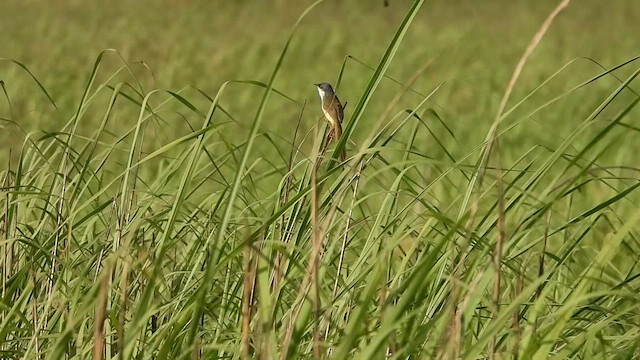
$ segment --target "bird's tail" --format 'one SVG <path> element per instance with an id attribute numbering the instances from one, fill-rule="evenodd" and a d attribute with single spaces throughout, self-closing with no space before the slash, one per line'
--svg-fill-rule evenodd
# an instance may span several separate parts
<path id="1" fill-rule="evenodd" d="M 342 135 L 342 128 L 340 123 L 336 123 L 334 126 L 334 142 L 337 144 Z M 339 156 L 339 160 L 342 162 L 346 160 L 346 149 L 343 149 Z"/>

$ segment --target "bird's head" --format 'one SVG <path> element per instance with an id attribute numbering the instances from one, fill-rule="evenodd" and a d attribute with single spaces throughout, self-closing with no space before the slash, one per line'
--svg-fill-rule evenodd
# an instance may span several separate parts
<path id="1" fill-rule="evenodd" d="M 320 83 L 314 84 L 316 87 L 318 91 L 320 98 L 323 99 L 326 97 L 333 97 L 334 95 L 334 91 L 331 85 L 328 83 L 322 82 L 324 83 Z"/>

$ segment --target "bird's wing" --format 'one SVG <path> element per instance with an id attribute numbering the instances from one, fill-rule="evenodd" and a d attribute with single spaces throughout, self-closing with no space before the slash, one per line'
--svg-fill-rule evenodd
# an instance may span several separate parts
<path id="1" fill-rule="evenodd" d="M 323 107 L 323 111 L 328 121 L 333 124 L 335 122 L 336 122 L 341 125 L 343 118 L 343 111 L 340 105 L 334 100 L 333 104 L 329 106 L 325 107 Z"/>
<path id="2" fill-rule="evenodd" d="M 342 127 L 340 123 L 336 123 L 332 130 L 335 137 L 334 139 L 335 143 L 337 143 L 342 135 Z M 340 154 L 339 157 L 340 161 L 345 161 L 346 157 L 346 149 L 343 149 Z"/>
<path id="3" fill-rule="evenodd" d="M 335 102 L 337 102 L 338 114 L 338 120 L 341 124 L 344 118 L 344 110 L 342 104 L 338 98 L 339 97 L 335 96 Z"/>

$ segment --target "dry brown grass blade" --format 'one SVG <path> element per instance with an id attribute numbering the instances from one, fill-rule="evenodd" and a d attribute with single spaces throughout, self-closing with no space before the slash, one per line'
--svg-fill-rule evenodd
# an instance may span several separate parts
<path id="1" fill-rule="evenodd" d="M 312 233 L 312 252 L 311 267 L 310 271 L 313 291 L 314 317 L 313 344 L 313 353 L 315 359 L 320 359 L 322 355 L 320 332 L 320 311 L 321 307 L 319 289 L 318 269 L 319 261 L 319 255 L 322 242 L 320 225 L 318 219 L 318 197 L 317 174 L 321 161 L 319 156 L 317 156 L 312 169 L 311 178 L 311 211 Z"/>
<path id="2" fill-rule="evenodd" d="M 456 256 L 455 248 L 450 251 L 450 263 L 454 266 L 450 281 L 451 287 L 449 300 L 445 309 L 445 313 L 449 320 L 448 330 L 442 333 L 439 343 L 443 344 L 438 351 L 436 355 L 437 359 L 459 358 L 460 341 L 463 311 L 461 311 L 463 301 L 459 303 L 460 291 L 460 279 L 464 264 L 469 251 L 469 245 L 473 236 L 473 228 L 478 211 L 478 200 L 477 196 L 470 206 L 470 215 L 468 220 L 465 225 L 466 231 L 463 244 L 459 247 L 459 258 L 456 264 L 455 254 Z M 452 246 L 456 246 L 455 242 Z"/>
<path id="3" fill-rule="evenodd" d="M 282 206 L 288 202 L 289 198 L 290 189 L 293 179 L 293 174 L 291 174 L 293 167 L 293 163 L 299 150 L 296 150 L 296 143 L 305 108 L 306 108 L 306 98 L 302 106 L 298 119 L 291 145 L 290 155 L 288 163 L 288 174 L 290 174 L 287 178 L 283 186 L 281 201 L 279 206 Z M 283 253 L 279 250 L 275 256 L 273 268 L 271 287 L 272 292 L 277 292 L 283 275 L 282 272 L 282 263 Z M 280 234 L 279 238 L 283 243 L 287 243 L 290 236 L 290 234 L 285 233 L 285 223 L 286 215 L 282 214 L 280 218 Z"/>
<path id="4" fill-rule="evenodd" d="M 361 161 L 357 172 L 354 177 L 354 185 L 352 195 L 351 204 L 347 214 L 345 227 L 343 235 L 339 258 L 331 300 L 335 301 L 337 295 L 340 278 L 342 271 L 349 231 L 353 214 L 353 210 L 356 202 L 358 189 L 365 162 Z M 325 339 L 329 337 L 330 327 L 331 321 L 329 321 L 325 329 Z M 328 318 L 331 319 L 333 315 L 333 306 L 329 313 Z"/>
<path id="5" fill-rule="evenodd" d="M 501 168 L 501 160 L 498 140 L 496 136 L 495 141 L 496 175 L 497 179 L 496 185 L 498 194 L 498 218 L 497 222 L 498 234 L 493 255 L 493 264 L 495 272 L 493 285 L 492 302 L 492 310 L 494 318 L 498 318 L 500 311 L 501 274 L 501 270 L 503 247 L 506 238 L 505 223 L 505 216 L 504 193 L 503 176 Z M 494 360 L 497 349 L 496 336 L 493 336 L 490 342 L 489 348 L 489 359 Z"/>
<path id="6" fill-rule="evenodd" d="M 199 336 L 195 340 L 195 341 L 192 352 L 192 357 L 191 355 L 192 360 L 199 360 L 201 359 L 202 351 L 202 342 Z"/>
<path id="7" fill-rule="evenodd" d="M 517 359 L 521 341 L 522 337 L 522 331 L 520 323 L 521 321 L 520 309 L 513 313 L 512 332 L 514 335 L 512 354 L 513 358 Z M 513 294 L 513 298 L 517 298 L 522 292 L 524 288 L 525 278 L 526 264 L 527 263 L 523 262 L 520 267 L 519 273 L 517 275 L 516 285 Z"/>
<path id="8" fill-rule="evenodd" d="M 320 245 L 322 240 L 320 225 L 318 219 L 318 202 L 317 173 L 322 161 L 323 150 L 318 149 L 323 145 L 318 143 L 319 134 L 316 127 L 315 142 L 313 147 L 314 151 L 312 155 L 313 162 L 311 172 L 311 222 L 312 230 L 311 239 L 312 249 L 308 266 L 300 288 L 300 294 L 297 298 L 294 304 L 285 333 L 280 359 L 288 359 L 289 350 L 295 328 L 296 322 L 309 293 L 313 292 L 312 297 L 314 317 L 313 334 L 313 350 L 314 358 L 320 358 L 321 354 L 320 342 L 319 319 L 319 309 L 320 309 L 317 279 L 317 269 L 319 262 Z"/>
<path id="9" fill-rule="evenodd" d="M 544 266 L 546 249 L 547 249 L 547 245 L 549 233 L 550 224 L 551 216 L 552 212 L 550 210 L 547 215 L 543 240 L 543 247 L 539 257 L 538 270 L 538 277 L 544 276 L 545 270 Z M 537 301 L 541 295 L 545 283 L 541 283 L 536 290 L 534 297 L 534 301 Z M 537 317 L 533 325 L 534 333 L 538 332 L 537 331 L 539 321 Z"/>
<path id="10" fill-rule="evenodd" d="M 501 159 L 499 145 L 499 140 L 497 136 L 499 124 L 501 122 L 506 105 L 524 68 L 530 56 L 537 47 L 555 19 L 560 13 L 564 9 L 568 6 L 571 0 L 562 0 L 549 15 L 535 34 L 518 62 L 506 89 L 495 117 L 489 147 L 489 153 L 488 157 L 490 157 L 492 148 L 495 148 L 496 187 L 498 194 L 498 223 L 497 221 L 498 233 L 493 258 L 493 265 L 495 269 L 495 275 L 493 289 L 493 315 L 497 318 L 500 311 L 500 292 L 502 253 L 504 243 L 506 239 L 505 221 L 504 189 Z M 491 339 L 489 346 L 489 359 L 494 359 L 497 351 L 496 336 Z"/>
<path id="11" fill-rule="evenodd" d="M 342 201 L 346 193 L 344 188 L 335 193 L 331 206 L 327 212 L 323 221 L 319 221 L 319 215 L 317 176 L 317 172 L 322 162 L 322 154 L 317 150 L 313 153 L 314 162 L 311 175 L 311 200 L 312 250 L 308 267 L 302 282 L 299 295 L 294 303 L 285 333 L 280 360 L 288 359 L 290 345 L 297 320 L 304 303 L 308 298 L 309 293 L 313 291 L 312 295 L 314 324 L 313 329 L 313 348 L 314 358 L 323 358 L 323 340 L 321 336 L 320 322 L 321 310 L 318 276 L 323 242 L 327 229 L 334 219 L 338 206 Z M 314 149 L 319 149 L 320 144 L 317 141 L 314 145 Z M 318 133 L 315 138 L 318 139 Z"/>
<path id="12" fill-rule="evenodd" d="M 106 319 L 106 309 L 111 275 L 111 271 L 110 267 L 105 267 L 103 271 L 103 276 L 101 282 L 100 292 L 96 312 L 95 319 L 96 319 L 94 331 L 94 353 L 93 358 L 96 360 L 102 360 L 104 353 L 104 340 L 105 336 L 104 331 L 104 323 Z"/>
<path id="13" fill-rule="evenodd" d="M 250 327 L 252 311 L 252 303 L 255 278 L 254 268 L 252 265 L 252 247 L 248 245 L 244 247 L 244 256 L 243 260 L 244 264 L 243 290 L 242 311 L 242 359 L 249 359 L 251 354 Z"/>
<path id="14" fill-rule="evenodd" d="M 126 316 L 128 304 L 128 294 L 129 276 L 131 264 L 130 252 L 128 250 L 128 244 L 127 246 L 127 250 L 123 251 L 122 253 L 125 258 L 120 281 L 120 304 L 119 323 L 117 328 L 118 334 L 118 349 L 119 353 L 124 354 L 125 352 L 125 325 L 127 317 Z"/>
<path id="15" fill-rule="evenodd" d="M 6 241 L 2 247 L 3 251 L 1 255 L 2 257 L 2 263 L 4 271 L 2 272 L 3 276 L 2 281 L 2 297 L 5 298 L 6 294 L 7 283 L 10 277 L 13 273 L 13 267 L 12 263 L 13 259 L 13 242 L 9 241 L 11 237 L 9 233 L 10 205 L 10 194 L 8 190 L 11 185 L 10 177 L 11 173 L 11 164 L 9 160 L 6 174 L 3 183 L 3 187 L 7 190 L 5 196 L 5 206 L 2 221 L 2 225 L 0 228 L 1 233 L 0 238 Z M 2 322 L 4 323 L 7 311 L 3 308 L 2 313 Z"/>

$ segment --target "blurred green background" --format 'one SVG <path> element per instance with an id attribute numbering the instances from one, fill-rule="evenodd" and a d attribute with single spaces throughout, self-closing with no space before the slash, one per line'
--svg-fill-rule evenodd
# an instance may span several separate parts
<path id="1" fill-rule="evenodd" d="M 69 131 L 62 128 L 75 114 L 88 83 L 94 62 L 104 49 L 116 49 L 102 56 L 91 92 L 106 83 L 127 82 L 123 91 L 139 101 L 155 88 L 178 92 L 199 110 L 198 115 L 164 92 L 155 92 L 148 101 L 153 108 L 163 105 L 146 126 L 142 154 L 148 154 L 175 139 L 200 127 L 211 101 L 226 80 L 268 81 L 297 18 L 313 1 L 180 1 L 148 0 L 132 2 L 118 0 L 109 3 L 84 1 L 5 1 L 0 4 L 0 40 L 3 58 L 22 62 L 45 87 L 57 105 L 57 111 L 25 70 L 10 61 L 0 61 L 0 75 L 10 101 L 0 100 L 1 142 L 0 162 L 5 166 L 11 149 L 14 169 L 26 133 Z M 384 79 L 374 94 L 348 144 L 348 154 L 353 155 L 377 124 L 392 123 L 403 110 L 416 108 L 426 94 L 438 89 L 421 109 L 433 109 L 441 121 L 430 115 L 425 122 L 430 131 L 419 131 L 413 153 L 446 165 L 472 153 L 459 170 L 470 171 L 495 115 L 500 100 L 516 64 L 536 30 L 558 2 L 554 1 L 434 1 L 427 1 L 411 25 Z M 384 52 L 412 2 L 407 0 L 377 1 L 325 1 L 313 9 L 296 30 L 274 87 L 289 97 L 271 95 L 250 162 L 257 161 L 257 173 L 270 172 L 274 177 L 261 177 L 256 200 L 273 192 L 286 169 L 292 148 L 300 147 L 303 157 L 310 157 L 316 126 L 324 124 L 314 83 L 324 81 L 335 83 L 344 64 L 344 72 L 337 93 L 346 104 L 346 123 Z M 567 64 L 557 76 L 523 103 L 503 122 L 503 129 L 517 123 L 501 137 L 503 165 L 511 168 L 524 158 L 546 157 L 550 149 L 555 149 L 637 68 L 634 62 L 562 98 L 572 87 L 639 54 L 640 10 L 636 0 L 596 1 L 574 1 L 556 20 L 530 59 L 506 108 L 510 108 Z M 230 84 L 220 95 L 220 106 L 227 112 L 214 115 L 220 142 L 206 142 L 211 154 L 233 153 L 238 158 L 264 91 L 259 85 Z M 636 126 L 625 118 L 612 134 L 612 140 L 597 146 L 599 167 L 615 166 L 619 178 L 636 177 L 638 143 Z M 101 141 L 116 144 L 115 162 L 105 165 L 106 172 L 119 173 L 130 147 L 131 132 L 140 115 L 140 104 L 118 100 Z M 571 144 L 566 156 L 576 153 L 636 96 L 626 89 Z M 77 128 L 80 135 L 91 136 L 102 120 L 112 91 L 104 88 L 85 109 Z M 441 186 L 433 191 L 444 204 L 466 187 L 468 176 L 451 178 L 451 186 Z M 385 147 L 385 156 L 392 161 L 401 155 L 410 132 L 409 125 Z M 163 161 L 147 162 L 140 175 L 146 181 L 153 181 Z M 591 201 L 603 201 L 609 194 L 596 184 L 598 197 Z M 411 91 L 402 92 L 402 84 L 415 78 Z M 111 78 L 125 60 L 129 67 Z M 636 117 L 640 111 L 634 108 L 628 118 Z M 437 166 L 420 170 L 442 172 Z M 236 168 L 229 166 L 229 177 Z M 558 173 L 563 179 L 572 175 Z"/>
<path id="2" fill-rule="evenodd" d="M 178 90 L 192 85 L 213 96 L 223 81 L 238 79 L 267 81 L 295 20 L 312 1 L 171 1 L 159 0 L 94 2 L 90 1 L 8 1 L 0 3 L 0 56 L 20 61 L 29 68 L 51 94 L 61 111 L 54 111 L 35 84 L 22 69 L 8 62 L 0 62 L 0 79 L 4 80 L 13 108 L 12 116 L 6 101 L 0 101 L 0 117 L 12 119 L 26 130 L 56 130 L 71 117 L 79 103 L 93 63 L 102 49 L 114 48 L 128 61 L 146 91 L 156 88 Z M 486 133 L 515 64 L 535 31 L 557 1 L 463 0 L 454 2 L 438 0 L 426 2 L 413 24 L 387 75 L 405 83 L 423 64 L 432 63 L 413 86 L 424 95 L 444 81 L 432 104 L 460 138 Z M 411 3 L 406 0 L 391 0 L 387 8 L 382 1 L 328 1 L 313 10 L 298 29 L 275 87 L 300 103 L 294 104 L 275 97 L 265 124 L 272 132 L 291 137 L 291 123 L 297 120 L 302 102 L 309 99 L 311 107 L 303 119 L 302 129 L 308 129 L 319 119 L 318 102 L 312 83 L 323 81 L 335 82 L 345 57 L 350 55 L 374 67 Z M 587 56 L 608 67 L 639 54 L 637 35 L 640 31 L 640 7 L 635 0 L 598 1 L 582 0 L 575 2 L 558 18 L 527 66 L 514 96 L 520 98 L 570 60 Z M 571 126 L 575 118 L 589 113 L 593 106 L 585 106 L 610 91 L 617 81 L 609 79 L 596 85 L 603 93 L 590 89 L 584 100 L 566 103 L 550 117 L 537 119 L 544 130 L 531 134 L 533 143 L 545 140 L 546 131 Z M 529 103 L 529 109 L 599 71 L 595 64 L 580 59 Z M 261 88 L 234 86 L 224 95 L 222 104 L 241 121 L 250 121 L 261 93 Z M 354 61 L 349 61 L 338 92 L 343 100 L 355 105 L 372 71 Z M 378 115 L 401 86 L 387 80 L 380 87 L 368 112 Z M 5 124 L 2 133 L 3 149 L 19 147 L 23 132 L 15 125 Z M 113 54 L 106 56 L 98 79 L 105 79 L 121 62 Z M 407 95 L 398 108 L 414 106 L 421 97 Z M 81 126 L 91 126 L 91 116 L 86 116 Z M 513 138 L 517 144 L 522 140 L 516 131 Z"/>
<path id="3" fill-rule="evenodd" d="M 0 4 L 2 56 L 22 62 L 44 86 L 59 107 L 57 111 L 24 70 L 12 62 L 0 61 L 0 74 L 12 105 L 0 100 L 2 165 L 11 148 L 14 166 L 27 131 L 60 132 L 78 108 L 95 60 L 104 49 L 116 49 L 102 57 L 92 91 L 108 80 L 111 87 L 121 80 L 132 86 L 123 90 L 139 100 L 153 89 L 175 90 L 206 115 L 211 100 L 224 82 L 234 79 L 267 82 L 297 18 L 313 1 L 179 1 L 149 0 L 132 2 L 40 1 L 6 1 Z M 557 3 L 553 1 L 436 1 L 427 1 L 412 24 L 383 81 L 377 89 L 347 147 L 351 156 L 371 133 L 372 125 L 392 121 L 403 109 L 414 109 L 428 93 L 441 86 L 422 108 L 434 109 L 442 121 L 430 116 L 425 122 L 430 129 L 419 133 L 414 152 L 446 164 L 474 152 L 483 143 L 515 65 L 538 27 Z M 324 81 L 335 83 L 344 63 L 344 72 L 337 93 L 346 104 L 346 123 L 373 72 L 412 1 L 351 1 L 327 0 L 312 10 L 297 29 L 274 86 L 292 100 L 276 95 L 270 97 L 260 132 L 267 140 L 258 140 L 250 161 L 259 160 L 257 171 L 273 171 L 274 179 L 264 178 L 257 199 L 273 192 L 294 145 L 300 148 L 303 156 L 311 156 L 315 126 L 324 124 L 314 83 Z M 533 110 L 597 74 L 640 53 L 635 34 L 640 33 L 640 9 L 635 0 L 600 1 L 584 0 L 574 2 L 560 15 L 526 65 L 507 109 L 571 61 L 570 65 L 515 110 L 502 126 L 519 123 L 501 137 L 504 166 L 513 167 L 529 149 L 538 148 L 529 159 L 556 148 L 636 68 L 633 63 L 528 116 Z M 213 154 L 235 151 L 238 158 L 264 91 L 261 87 L 244 84 L 230 84 L 221 95 L 220 104 L 227 113 L 214 116 L 223 142 L 207 144 Z M 154 93 L 148 102 L 155 108 L 169 99 L 145 130 L 144 155 L 201 126 L 202 118 L 165 93 Z M 104 143 L 117 142 L 116 165 L 105 166 L 116 174 L 131 145 L 118 139 L 135 126 L 140 112 L 140 105 L 119 100 L 106 129 L 113 138 L 103 137 Z M 615 141 L 600 146 L 599 166 L 633 166 L 639 146 L 627 120 L 613 134 Z M 573 153 L 589 142 L 613 115 L 621 111 L 635 95 L 625 90 L 589 128 L 572 143 Z M 105 89 L 85 109 L 78 127 L 79 134 L 91 136 L 102 119 L 112 91 Z M 388 160 L 401 155 L 410 127 L 385 146 Z M 465 186 L 467 178 L 457 177 L 449 189 L 445 186 L 436 190 L 444 204 Z M 140 176 L 152 182 L 163 162 L 148 162 Z M 407 91 L 394 103 L 403 86 L 414 76 L 413 91 Z M 110 79 L 125 59 L 129 67 Z M 476 155 L 461 163 L 470 171 Z M 629 176 L 622 169 L 617 176 Z"/>

